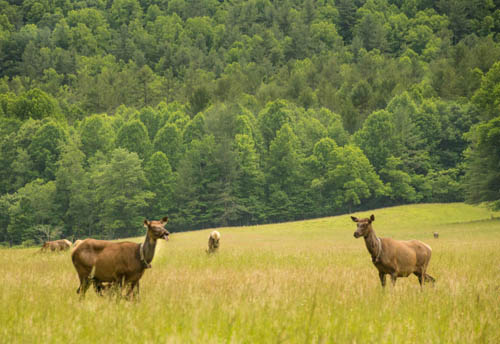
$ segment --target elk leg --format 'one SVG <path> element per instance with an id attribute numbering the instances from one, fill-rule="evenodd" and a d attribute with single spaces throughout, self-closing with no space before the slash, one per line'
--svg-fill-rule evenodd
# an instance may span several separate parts
<path id="1" fill-rule="evenodd" d="M 81 294 L 81 293 L 85 294 L 86 290 L 88 287 L 88 285 L 85 289 L 85 284 L 90 282 L 88 280 L 90 271 L 81 271 L 78 273 L 79 281 L 80 279 L 80 284 L 76 292 L 78 293 L 76 294 Z"/>
<path id="2" fill-rule="evenodd" d="M 135 298 L 135 294 L 136 296 L 134 289 L 136 286 L 138 282 L 131 282 L 126 284 L 128 284 L 128 290 L 126 294 L 127 299 L 131 300 L 131 299 Z"/>
<path id="3" fill-rule="evenodd" d="M 117 297 L 117 298 L 121 297 L 121 291 L 122 289 L 121 282 L 115 282 L 117 281 L 113 282 L 110 288 L 110 295 L 113 295 Z"/>
<path id="4" fill-rule="evenodd" d="M 102 296 L 103 296 L 103 291 L 105 288 L 103 283 L 94 278 L 93 281 L 93 283 L 94 289 L 97 295 Z"/>
<path id="5" fill-rule="evenodd" d="M 433 283 L 435 282 L 435 278 L 434 278 L 426 273 L 425 274 L 425 280 Z"/>
<path id="6" fill-rule="evenodd" d="M 121 276 L 116 279 L 115 280 L 113 284 L 115 295 L 119 298 L 123 297 L 123 289 L 125 286 L 125 276 Z"/>
<path id="7" fill-rule="evenodd" d="M 418 278 L 419 283 L 421 287 L 423 287 L 424 281 L 425 280 L 424 275 L 426 275 L 422 272 L 414 272 L 414 273 Z"/>
<path id="8" fill-rule="evenodd" d="M 386 274 L 383 272 L 379 272 L 379 277 L 383 288 L 384 286 L 385 288 L 386 282 Z"/>
<path id="9" fill-rule="evenodd" d="M 137 298 L 138 300 L 139 296 L 139 289 L 140 285 L 138 280 L 135 286 L 134 293 L 134 298 Z"/>
<path id="10" fill-rule="evenodd" d="M 395 273 L 391 274 L 391 281 L 393 286 L 395 286 L 397 277 L 397 275 L 398 274 Z"/>
<path id="11" fill-rule="evenodd" d="M 81 282 L 80 286 L 77 291 L 79 294 L 80 292 L 80 297 L 82 300 L 85 296 L 85 294 L 89 287 L 91 283 L 89 279 L 90 278 L 84 278 Z"/>

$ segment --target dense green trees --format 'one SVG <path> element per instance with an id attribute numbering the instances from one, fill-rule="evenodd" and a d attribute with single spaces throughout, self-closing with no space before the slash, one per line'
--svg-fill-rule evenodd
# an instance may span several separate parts
<path id="1" fill-rule="evenodd" d="M 467 200 L 473 203 L 488 202 L 492 202 L 495 209 L 500 209 L 500 171 L 499 167 L 500 161 L 500 115 L 498 105 L 498 99 L 494 96 L 498 94 L 500 83 L 500 63 L 496 63 L 483 78 L 480 89 L 476 92 L 473 98 L 473 102 L 477 105 L 481 114 L 482 121 L 471 129 L 468 135 L 468 138 L 471 144 L 466 152 L 467 160 L 466 186 L 467 196 Z"/>
<path id="2" fill-rule="evenodd" d="M 124 0 L 116 1 L 0 1 L 0 242 L 30 244 L 51 236 L 112 238 L 139 234 L 141 218 L 169 215 L 174 231 L 222 225 L 241 225 L 324 216 L 371 207 L 414 202 L 444 202 L 453 201 L 488 202 L 499 208 L 499 147 L 500 9 L 496 2 L 371 0 L 305 1 L 152 1 Z"/>

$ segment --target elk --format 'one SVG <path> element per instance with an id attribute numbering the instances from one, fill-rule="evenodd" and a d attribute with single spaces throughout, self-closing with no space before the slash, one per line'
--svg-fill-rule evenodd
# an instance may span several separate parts
<path id="1" fill-rule="evenodd" d="M 41 250 L 42 252 L 47 250 L 54 251 L 59 251 L 68 250 L 71 246 L 72 245 L 70 241 L 65 239 L 60 239 L 62 240 L 48 241 L 43 243 Z"/>
<path id="2" fill-rule="evenodd" d="M 370 218 L 360 219 L 351 215 L 352 220 L 357 223 L 357 228 L 354 234 L 354 238 L 364 237 L 366 246 L 372 258 L 373 263 L 379 272 L 379 276 L 382 286 L 385 287 L 386 282 L 385 280 L 388 273 L 394 286 L 398 277 L 406 277 L 413 273 L 417 276 L 421 287 L 426 281 L 435 282 L 435 279 L 426 273 L 427 268 L 431 257 L 432 250 L 430 246 L 418 240 L 401 241 L 390 238 L 381 238 L 377 237 L 373 228 L 372 223 L 376 218 L 371 214 Z"/>
<path id="3" fill-rule="evenodd" d="M 59 239 L 59 244 L 61 248 L 61 250 L 66 250 L 70 249 L 72 245 L 71 241 L 64 239 L 60 240 Z"/>
<path id="4" fill-rule="evenodd" d="M 209 237 L 208 243 L 208 247 L 207 254 L 214 253 L 218 250 L 219 246 L 220 238 L 221 236 L 219 232 L 214 230 L 215 231 L 212 231 Z"/>
<path id="5" fill-rule="evenodd" d="M 143 243 L 139 244 L 131 242 L 113 242 L 101 240 L 90 239 L 86 239 L 79 244 L 72 253 L 72 261 L 79 277 L 80 285 L 76 292 L 83 298 L 91 282 L 95 288 L 98 293 L 107 285 L 114 284 L 121 288 L 122 293 L 124 287 L 128 286 L 127 297 L 131 297 L 135 290 L 135 294 L 139 295 L 139 281 L 146 269 L 151 267 L 151 263 L 154 256 L 157 240 L 161 238 L 168 240 L 170 234 L 164 227 L 168 221 L 168 217 L 164 217 L 159 221 L 152 221 L 144 220 L 144 226 L 148 229 Z"/>
<path id="6" fill-rule="evenodd" d="M 439 233 L 437 232 L 433 232 L 433 235 L 435 239 L 438 239 L 439 237 Z"/>

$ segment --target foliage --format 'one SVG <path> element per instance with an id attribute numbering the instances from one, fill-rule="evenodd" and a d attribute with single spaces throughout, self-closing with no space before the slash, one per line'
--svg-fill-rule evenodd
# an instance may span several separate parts
<path id="1" fill-rule="evenodd" d="M 466 153 L 467 160 L 465 180 L 465 185 L 467 193 L 466 200 L 472 203 L 490 202 L 495 209 L 500 209 L 500 176 L 499 172 L 500 154 L 499 144 L 500 136 L 500 116 L 498 116 L 498 99 L 493 97 L 498 91 L 500 83 L 499 75 L 500 71 L 500 63 L 496 63 L 487 74 L 483 77 L 480 89 L 475 94 L 472 101 L 477 105 L 484 120 L 474 126 L 468 134 L 470 145 Z"/>
<path id="2" fill-rule="evenodd" d="M 0 2 L 0 241 L 15 243 L 38 241 L 35 228 L 61 228 L 61 237 L 113 237 L 139 233 L 141 218 L 170 215 L 172 228 L 179 230 L 228 225 L 242 225 L 325 216 L 377 206 L 440 201 L 499 202 L 497 136 L 500 65 L 500 5 L 490 1 L 320 1 L 152 1 L 124 0 L 116 1 L 84 1 Z M 27 190 L 47 193 L 42 224 L 27 213 L 40 205 L 27 199 Z M 17 226 L 26 219 L 29 229 Z"/>

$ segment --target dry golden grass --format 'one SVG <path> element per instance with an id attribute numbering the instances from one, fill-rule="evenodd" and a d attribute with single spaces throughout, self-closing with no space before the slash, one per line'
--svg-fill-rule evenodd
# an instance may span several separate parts
<path id="1" fill-rule="evenodd" d="M 56 254 L 38 254 L 35 249 L 0 249 L 0 333 L 1 343 L 86 343 L 90 342 L 191 343 L 321 342 L 332 343 L 444 343 L 500 342 L 500 239 L 500 221 L 491 218 L 496 215 L 485 209 L 461 204 L 406 206 L 376 210 L 374 227 L 378 235 L 404 239 L 415 238 L 425 241 L 434 248 L 428 272 L 438 280 L 434 287 L 426 286 L 422 291 L 415 276 L 398 280 L 395 289 L 390 285 L 384 290 L 380 287 L 377 272 L 372 265 L 362 239 L 355 240 L 352 235 L 356 226 L 345 216 L 282 224 L 237 228 L 219 228 L 222 235 L 220 252 L 209 257 L 205 253 L 209 230 L 174 234 L 169 242 L 161 242 L 152 265 L 141 281 L 141 299 L 134 303 L 110 297 L 99 298 L 90 289 L 85 300 L 80 301 L 75 292 L 79 282 L 68 253 Z M 441 233 L 438 240 L 431 237 L 434 231 Z M 358 214 L 365 217 L 372 212 Z"/>

